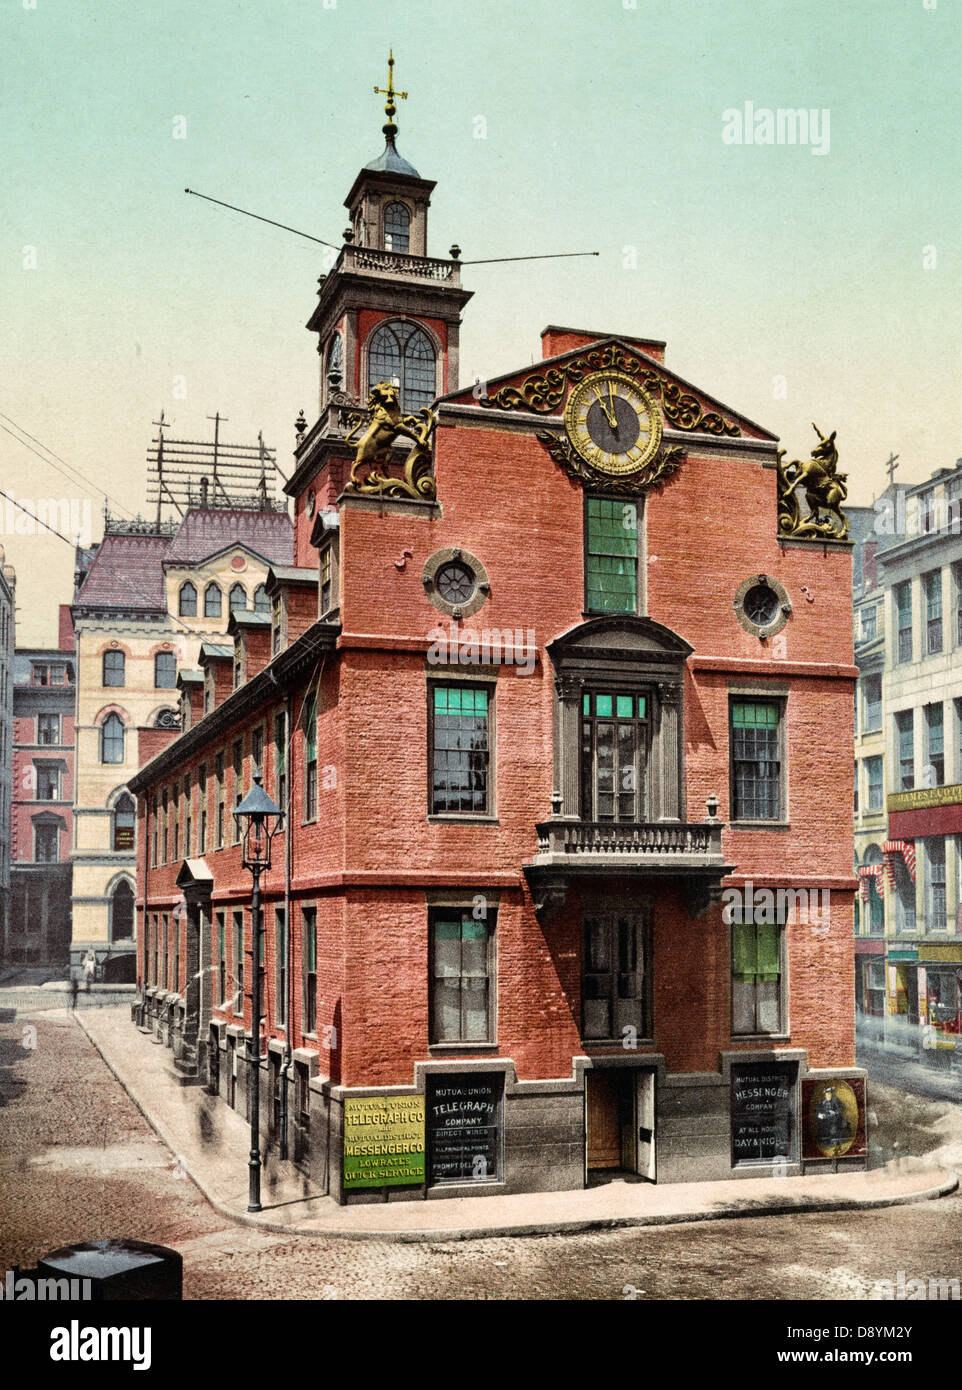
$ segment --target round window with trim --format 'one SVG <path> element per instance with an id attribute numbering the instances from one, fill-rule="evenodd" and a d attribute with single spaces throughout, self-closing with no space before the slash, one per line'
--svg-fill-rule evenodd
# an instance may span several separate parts
<path id="1" fill-rule="evenodd" d="M 459 548 L 447 548 L 432 555 L 424 566 L 422 581 L 426 595 L 435 607 L 445 614 L 458 619 L 470 616 L 484 604 L 490 593 L 490 585 L 485 567 L 475 556 Z"/>
<path id="2" fill-rule="evenodd" d="M 744 629 L 763 640 L 777 633 L 784 627 L 792 613 L 792 605 L 786 589 L 775 579 L 761 573 L 746 579 L 739 588 L 733 603 L 734 611 L 739 622 Z"/>

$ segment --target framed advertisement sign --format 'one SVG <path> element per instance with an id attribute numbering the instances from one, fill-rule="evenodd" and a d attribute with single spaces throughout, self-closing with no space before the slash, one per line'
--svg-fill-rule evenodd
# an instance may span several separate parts
<path id="1" fill-rule="evenodd" d="M 428 1095 L 429 1179 L 430 1183 L 481 1181 L 500 1177 L 502 1076 L 498 1075 L 454 1075 L 433 1078 Z"/>
<path id="2" fill-rule="evenodd" d="M 808 1078 L 802 1081 L 803 1159 L 863 1157 L 867 1154 L 865 1119 L 865 1078 Z"/>
<path id="3" fill-rule="evenodd" d="M 344 1103 L 343 1184 L 345 1191 L 361 1188 L 423 1184 L 425 1171 L 425 1108 L 423 1095 L 346 1098 Z"/>
<path id="4" fill-rule="evenodd" d="M 794 1064 L 763 1063 L 754 1065 L 741 1065 L 732 1067 L 731 1111 L 733 1164 L 779 1160 L 794 1161 L 796 1141 L 794 1117 L 797 1068 Z"/>

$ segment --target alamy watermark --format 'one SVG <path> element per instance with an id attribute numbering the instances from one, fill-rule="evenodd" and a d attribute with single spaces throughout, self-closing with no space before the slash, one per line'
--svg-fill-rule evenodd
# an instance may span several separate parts
<path id="1" fill-rule="evenodd" d="M 722 142 L 728 145 L 749 145 L 808 146 L 812 155 L 824 156 L 830 152 L 830 110 L 826 108 L 778 108 L 756 107 L 753 101 L 747 99 L 741 108 L 727 108 L 722 113 Z"/>
<path id="2" fill-rule="evenodd" d="M 534 629 L 509 628 L 491 629 L 458 628 L 452 623 L 446 631 L 441 625 L 431 629 L 427 635 L 429 646 L 426 660 L 432 665 L 514 665 L 517 675 L 531 675 L 535 668 L 537 648 Z"/>
<path id="3" fill-rule="evenodd" d="M 6 495 L 0 499 L 0 533 L 6 536 L 19 535 L 49 534 L 50 529 L 58 531 L 66 538 L 88 548 L 92 539 L 92 507 L 90 498 L 33 498 L 21 496 Z"/>
<path id="4" fill-rule="evenodd" d="M 750 879 L 743 886 L 725 888 L 722 894 L 724 922 L 729 925 L 737 919 L 761 925 L 789 922 L 810 926 L 815 935 L 828 934 L 831 918 L 831 894 L 828 888 L 756 888 Z"/>

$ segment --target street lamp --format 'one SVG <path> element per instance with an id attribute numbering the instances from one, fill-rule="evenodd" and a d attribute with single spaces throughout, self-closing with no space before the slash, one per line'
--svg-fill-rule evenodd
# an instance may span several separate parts
<path id="1" fill-rule="evenodd" d="M 249 1164 L 249 1212 L 261 1211 L 260 1180 L 261 1164 L 259 1142 L 259 1073 L 261 1018 L 261 965 L 260 874 L 271 867 L 271 842 L 283 818 L 283 812 L 263 789 L 261 772 L 254 768 L 252 788 L 233 813 L 238 833 L 242 840 L 242 865 L 253 873 L 252 904 L 252 1023 L 249 1054 L 251 1069 L 251 1144 Z"/>

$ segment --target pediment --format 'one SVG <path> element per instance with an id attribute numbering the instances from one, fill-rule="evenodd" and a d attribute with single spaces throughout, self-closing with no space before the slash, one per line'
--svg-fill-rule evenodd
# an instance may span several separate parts
<path id="1" fill-rule="evenodd" d="M 479 406 L 505 416 L 515 412 L 553 417 L 563 416 L 569 392 L 583 379 L 597 371 L 619 371 L 634 379 L 655 401 L 665 430 L 727 438 L 741 437 L 775 442 L 777 436 L 667 369 L 660 362 L 614 336 L 578 348 L 483 383 L 485 394 L 475 395 L 476 388 L 468 388 L 441 398 L 444 403 Z"/>
<path id="2" fill-rule="evenodd" d="M 626 614 L 608 614 L 589 619 L 570 629 L 547 645 L 547 650 L 556 667 L 580 658 L 589 659 L 606 656 L 616 660 L 636 658 L 645 661 L 667 661 L 673 664 L 682 664 L 694 650 L 690 644 L 671 629 L 649 618 Z"/>

